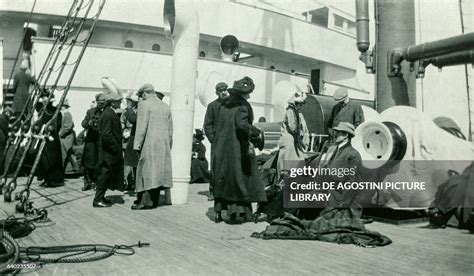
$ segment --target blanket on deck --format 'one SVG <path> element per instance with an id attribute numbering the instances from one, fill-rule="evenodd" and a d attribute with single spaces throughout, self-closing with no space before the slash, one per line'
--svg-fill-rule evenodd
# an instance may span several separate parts
<path id="1" fill-rule="evenodd" d="M 294 216 L 287 213 L 281 218 L 273 220 L 269 226 L 261 233 L 253 232 L 252 237 L 267 239 L 288 239 L 311 240 L 316 240 L 341 244 L 353 244 L 364 247 L 386 246 L 392 242 L 388 237 L 376 232 L 370 231 L 366 229 L 361 218 L 361 210 L 348 208 L 344 209 L 327 208 L 321 212 L 319 217 L 314 220 L 301 220 Z"/>

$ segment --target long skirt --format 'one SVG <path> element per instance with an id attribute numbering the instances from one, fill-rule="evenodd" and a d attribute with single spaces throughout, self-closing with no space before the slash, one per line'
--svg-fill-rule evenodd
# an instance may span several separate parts
<path id="1" fill-rule="evenodd" d="M 134 136 L 130 136 L 127 143 L 125 150 L 124 159 L 124 165 L 127 166 L 133 167 L 137 167 L 140 155 L 133 149 L 134 140 Z"/>
<path id="2" fill-rule="evenodd" d="M 199 159 L 195 158 L 196 159 L 192 159 L 191 166 L 191 178 L 190 183 L 208 183 L 210 180 L 210 173 L 208 169 L 208 161 L 204 159 L 204 160 Z"/>

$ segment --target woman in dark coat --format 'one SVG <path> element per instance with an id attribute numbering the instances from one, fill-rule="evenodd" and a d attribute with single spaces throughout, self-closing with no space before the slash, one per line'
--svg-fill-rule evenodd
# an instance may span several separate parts
<path id="1" fill-rule="evenodd" d="M 84 119 L 81 124 L 84 129 L 85 129 L 86 133 L 84 141 L 84 147 L 81 162 L 84 169 L 84 185 L 82 189 L 84 191 L 89 190 L 93 185 L 96 181 L 97 175 L 98 153 L 98 140 L 99 138 L 98 121 L 104 107 L 105 103 L 104 98 L 104 94 L 100 93 L 95 96 L 96 100 L 97 106 L 92 108 L 88 110 Z"/>
<path id="2" fill-rule="evenodd" d="M 213 147 L 215 153 L 212 157 L 212 172 L 214 184 L 214 191 L 215 203 L 214 207 L 216 214 L 215 221 L 218 222 L 222 221 L 221 211 L 226 210 L 229 215 L 230 223 L 239 223 L 247 221 L 251 218 L 252 213 L 251 202 L 266 202 L 266 196 L 263 181 L 258 173 L 254 147 L 251 141 L 260 136 L 260 131 L 252 125 L 253 121 L 253 111 L 247 100 L 254 87 L 253 81 L 249 77 L 245 77 L 238 81 L 234 82 L 233 88 L 228 89 L 230 96 L 225 99 L 220 107 Z"/>
<path id="3" fill-rule="evenodd" d="M 123 138 L 126 139 L 126 143 L 124 157 L 124 177 L 126 188 L 126 190 L 134 190 L 135 182 L 136 169 L 139 161 L 139 156 L 137 152 L 133 148 L 135 134 L 136 130 L 137 118 L 137 111 L 139 98 L 136 92 L 130 91 L 126 98 L 127 103 L 127 107 L 121 116 L 121 123 L 123 135 Z M 131 182 L 128 181 L 128 179 L 130 172 L 132 173 Z"/>
<path id="4" fill-rule="evenodd" d="M 209 183 L 210 177 L 208 168 L 209 164 L 206 158 L 206 147 L 201 143 L 204 139 L 204 134 L 202 130 L 196 128 L 196 132 L 193 136 L 192 156 L 191 167 L 191 178 L 190 183 Z"/>
<path id="5" fill-rule="evenodd" d="M 64 172 L 62 158 L 62 153 L 61 144 L 59 136 L 59 131 L 62 124 L 62 117 L 61 112 L 58 112 L 55 122 L 51 124 L 52 128 L 51 135 L 53 140 L 46 139 L 46 144 L 41 157 L 40 161 L 36 170 L 36 175 L 40 178 L 45 180 L 42 186 L 51 187 L 56 187 L 64 185 Z M 46 108 L 42 116 L 35 122 L 34 129 L 39 131 L 42 127 L 42 126 L 50 121 L 56 112 L 57 108 L 52 105 L 53 96 L 48 103 L 48 99 L 49 91 L 43 90 L 41 97 L 42 97 L 41 102 L 36 105 L 36 110 L 39 111 L 42 109 L 44 104 L 47 104 Z"/>

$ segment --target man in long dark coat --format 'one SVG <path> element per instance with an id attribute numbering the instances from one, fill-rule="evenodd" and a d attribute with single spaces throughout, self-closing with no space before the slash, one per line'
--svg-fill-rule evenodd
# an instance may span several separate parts
<path id="1" fill-rule="evenodd" d="M 14 97 L 12 107 L 14 113 L 16 117 L 19 116 L 25 106 L 26 103 L 29 96 L 29 90 L 30 86 L 36 82 L 35 78 L 25 71 L 28 69 L 28 60 L 23 60 L 20 66 L 20 70 L 14 77 L 13 87 L 13 91 Z"/>
<path id="2" fill-rule="evenodd" d="M 59 135 L 59 130 L 61 127 L 62 115 L 59 111 L 56 118 L 56 121 L 51 124 L 52 130 L 49 134 L 52 136 L 53 140 L 46 139 L 46 144 L 36 171 L 39 178 L 44 179 L 44 183 L 40 186 L 53 187 L 64 186 L 64 172 L 62 159 L 61 146 Z M 36 108 L 38 112 L 45 104 L 46 107 L 44 112 L 35 123 L 34 129 L 39 130 L 45 124 L 51 120 L 58 108 L 52 105 L 53 96 L 48 102 L 49 91 L 43 90 L 41 97 L 41 102 L 37 104 Z"/>
<path id="3" fill-rule="evenodd" d="M 210 103 L 207 107 L 204 123 L 204 132 L 208 139 L 211 144 L 211 156 L 213 153 L 213 142 L 216 131 L 217 123 L 217 118 L 220 106 L 224 98 L 228 96 L 227 91 L 227 84 L 223 82 L 219 82 L 215 87 L 218 98 Z M 212 201 L 214 198 L 213 191 L 213 187 L 212 174 L 209 185 L 210 196 L 208 200 Z M 212 156 L 211 158 L 211 167 L 212 165 Z"/>
<path id="4" fill-rule="evenodd" d="M 257 128 L 252 125 L 253 121 L 253 109 L 247 101 L 249 95 L 254 89 L 253 81 L 248 77 L 235 82 L 232 89 L 228 89 L 230 96 L 224 99 L 219 110 L 216 130 L 213 142 L 212 169 L 215 202 L 214 207 L 216 214 L 215 221 L 218 222 L 222 221 L 221 211 L 227 210 L 230 223 L 241 223 L 249 220 L 252 214 L 251 205 L 252 202 L 262 202 L 266 201 L 266 194 L 264 190 L 264 184 L 257 170 L 257 165 L 255 155 L 254 147 L 250 141 L 259 136 L 260 132 Z"/>
<path id="5" fill-rule="evenodd" d="M 334 100 L 338 103 L 334 106 L 332 110 L 331 117 L 329 118 L 327 127 L 331 132 L 333 128 L 338 126 L 340 122 L 347 122 L 352 124 L 356 128 L 362 123 L 364 122 L 364 117 L 362 109 L 360 105 L 350 100 L 348 94 L 347 89 L 343 88 L 338 88 L 335 92 L 333 96 Z"/>
<path id="6" fill-rule="evenodd" d="M 98 142 L 99 138 L 98 121 L 101 114 L 104 108 L 105 104 L 104 93 L 100 93 L 95 96 L 97 107 L 93 107 L 88 110 L 84 119 L 81 124 L 86 131 L 84 142 L 84 146 L 83 153 L 81 161 L 84 169 L 84 187 L 81 189 L 84 191 L 88 190 L 95 185 L 97 178 L 98 150 Z"/>
<path id="7" fill-rule="evenodd" d="M 112 92 L 105 95 L 106 106 L 101 114 L 98 122 L 99 138 L 99 150 L 98 171 L 98 175 L 96 192 L 93 203 L 93 207 L 111 207 L 111 202 L 104 197 L 107 189 L 122 191 L 124 182 L 123 179 L 123 167 L 122 138 L 122 133 L 120 119 L 116 112 L 120 107 L 122 99 L 122 96 L 116 93 Z"/>

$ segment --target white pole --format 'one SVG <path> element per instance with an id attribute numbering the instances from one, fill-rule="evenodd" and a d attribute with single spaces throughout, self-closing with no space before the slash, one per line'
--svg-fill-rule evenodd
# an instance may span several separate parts
<path id="1" fill-rule="evenodd" d="M 173 187 L 171 190 L 171 198 L 172 204 L 185 204 L 188 200 L 188 187 L 190 179 L 193 128 L 197 71 L 198 50 L 199 42 L 199 23 L 196 10 L 192 1 L 179 0 L 175 0 L 175 22 L 172 39 L 174 49 L 173 56 L 170 105 L 173 121 L 173 145 L 172 149 Z"/>

